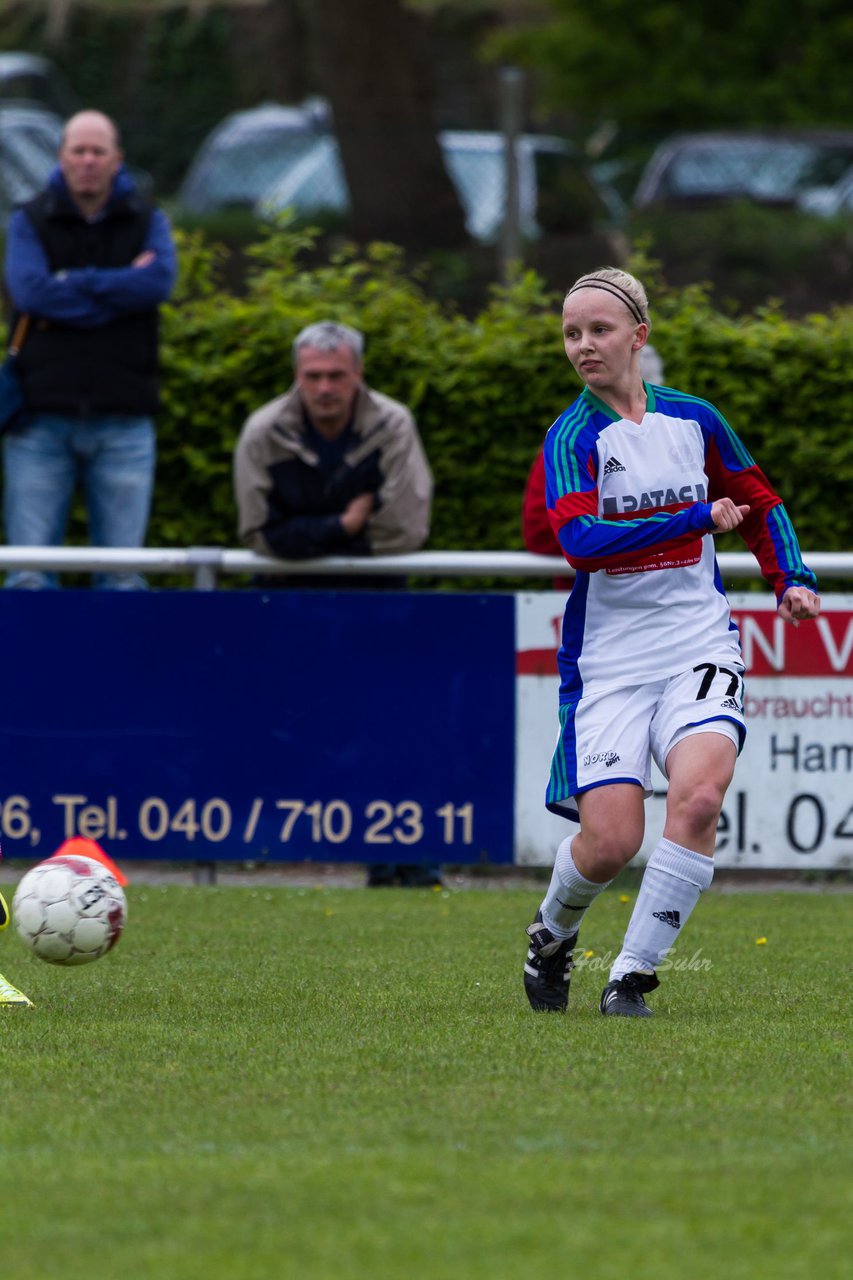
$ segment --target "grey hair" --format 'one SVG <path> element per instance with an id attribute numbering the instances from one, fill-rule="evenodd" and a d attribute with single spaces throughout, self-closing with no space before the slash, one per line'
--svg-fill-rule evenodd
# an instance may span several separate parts
<path id="1" fill-rule="evenodd" d="M 577 290 L 584 288 L 597 288 L 610 293 L 621 300 L 628 308 L 637 323 L 643 323 L 651 330 L 648 300 L 645 289 L 639 280 L 632 275 L 620 269 L 612 267 L 604 267 L 580 277 L 568 290 L 564 302 Z"/>
<path id="2" fill-rule="evenodd" d="M 293 341 L 292 352 L 295 367 L 300 350 L 307 347 L 326 352 L 337 350 L 340 346 L 346 346 L 351 350 L 356 361 L 361 362 L 364 349 L 364 338 L 360 332 L 346 325 L 331 321 L 320 321 L 303 328 Z"/>

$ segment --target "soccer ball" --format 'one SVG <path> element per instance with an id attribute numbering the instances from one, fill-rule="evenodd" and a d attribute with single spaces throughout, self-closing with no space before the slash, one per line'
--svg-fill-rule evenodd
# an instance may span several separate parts
<path id="1" fill-rule="evenodd" d="M 26 945 L 42 960 L 59 965 L 79 965 L 98 959 L 115 945 L 125 924 L 127 909 L 123 888 L 106 867 L 94 859 L 75 855 L 51 857 L 30 869 L 19 882 L 12 902 L 12 917 L 16 930 Z"/>

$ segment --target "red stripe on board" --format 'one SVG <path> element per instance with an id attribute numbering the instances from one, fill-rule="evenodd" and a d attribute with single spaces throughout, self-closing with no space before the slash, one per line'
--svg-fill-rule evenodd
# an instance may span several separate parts
<path id="1" fill-rule="evenodd" d="M 773 611 L 734 610 L 733 617 L 739 627 L 747 674 L 761 676 L 853 677 L 853 610 L 826 611 L 818 620 L 804 621 L 796 628 L 786 623 Z M 516 652 L 516 674 L 521 675 L 553 676 L 557 672 L 555 648 L 532 648 Z"/>
<path id="2" fill-rule="evenodd" d="M 797 628 L 785 622 L 774 612 L 765 611 L 733 610 L 733 617 L 740 630 L 742 647 L 748 673 L 763 676 L 786 674 L 793 676 L 853 676 L 853 611 L 828 611 L 815 620 L 802 621 Z"/>
<path id="3" fill-rule="evenodd" d="M 543 649 L 532 649 L 516 652 L 516 675 L 553 676 L 557 674 L 557 649 L 547 648 Z"/>

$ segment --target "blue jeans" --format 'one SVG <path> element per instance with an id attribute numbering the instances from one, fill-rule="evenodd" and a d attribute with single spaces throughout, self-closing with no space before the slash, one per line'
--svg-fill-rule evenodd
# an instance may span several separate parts
<path id="1" fill-rule="evenodd" d="M 62 546 L 75 488 L 79 480 L 85 496 L 92 546 L 140 548 L 144 542 L 152 496 L 156 450 L 154 423 L 150 417 L 105 414 L 79 417 L 56 413 L 36 413 L 20 431 L 8 433 L 3 439 L 5 535 L 9 546 Z M 57 575 L 34 570 L 21 570 L 9 573 L 5 586 L 22 588 L 58 587 Z M 116 589 L 145 588 L 145 580 L 136 573 L 95 574 L 95 586 Z"/>

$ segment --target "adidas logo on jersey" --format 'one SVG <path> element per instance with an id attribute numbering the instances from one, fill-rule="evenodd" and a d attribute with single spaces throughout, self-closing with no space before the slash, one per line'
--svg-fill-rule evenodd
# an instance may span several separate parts
<path id="1" fill-rule="evenodd" d="M 666 910 L 653 913 L 653 917 L 669 925 L 674 929 L 680 929 L 680 913 L 676 910 Z"/>
<path id="2" fill-rule="evenodd" d="M 626 468 L 616 457 L 612 457 L 607 462 L 604 468 L 604 475 L 610 475 L 619 472 L 626 472 Z"/>
<path id="3" fill-rule="evenodd" d="M 722 709 L 730 709 L 740 713 L 742 712 L 742 708 L 735 697 L 728 698 L 721 702 L 720 707 Z"/>

